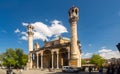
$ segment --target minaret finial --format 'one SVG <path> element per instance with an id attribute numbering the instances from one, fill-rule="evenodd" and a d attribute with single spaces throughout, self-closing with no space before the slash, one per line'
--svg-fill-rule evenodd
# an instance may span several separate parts
<path id="1" fill-rule="evenodd" d="M 78 21 L 79 17 L 78 14 L 79 16 L 79 8 L 78 8 L 74 6 L 71 8 L 70 7 L 68 14 L 69 12 L 69 21 L 70 23 L 74 23 Z"/>

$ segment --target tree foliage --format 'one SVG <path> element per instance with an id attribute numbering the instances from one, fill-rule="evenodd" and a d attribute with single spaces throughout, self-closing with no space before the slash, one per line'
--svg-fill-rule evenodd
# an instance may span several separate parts
<path id="1" fill-rule="evenodd" d="M 87 63 L 86 62 L 84 59 L 83 59 L 81 59 L 81 63 L 82 65 Z"/>
<path id="2" fill-rule="evenodd" d="M 93 64 L 94 64 L 99 67 L 102 66 L 103 63 L 105 63 L 105 59 L 103 59 L 100 55 L 96 54 L 93 54 L 90 60 L 90 63 Z"/>
<path id="3" fill-rule="evenodd" d="M 2 53 L 0 57 L 1 62 L 2 60 L 2 65 L 9 66 L 20 67 L 25 65 L 28 59 L 27 55 L 24 53 L 22 49 L 18 48 L 15 49 L 15 50 L 11 48 L 9 48 L 5 51 L 7 52 Z"/>

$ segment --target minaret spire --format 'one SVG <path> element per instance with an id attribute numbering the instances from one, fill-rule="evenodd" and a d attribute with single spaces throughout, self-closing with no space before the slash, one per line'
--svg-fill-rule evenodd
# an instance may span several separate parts
<path id="1" fill-rule="evenodd" d="M 77 33 L 77 24 L 79 17 L 79 9 L 77 7 L 73 6 L 74 7 L 70 8 L 68 14 L 69 12 L 69 20 L 71 31 L 71 54 L 70 65 L 73 67 L 80 67 L 81 66 L 80 61 L 80 50 L 78 48 L 78 42 L 77 44 L 78 39 L 77 36 L 78 38 Z"/>
<path id="2" fill-rule="evenodd" d="M 34 27 L 32 25 L 28 25 L 27 27 L 28 31 L 27 30 L 28 36 L 28 61 L 27 66 L 30 70 L 32 67 L 32 54 L 30 54 L 30 51 L 33 51 L 33 35 L 34 35 L 33 31 Z"/>
<path id="3" fill-rule="evenodd" d="M 33 31 L 34 27 L 32 25 L 28 25 L 27 27 L 28 29 L 27 34 L 28 32 L 28 48 L 29 52 L 32 51 L 33 51 L 33 35 L 34 35 Z"/>

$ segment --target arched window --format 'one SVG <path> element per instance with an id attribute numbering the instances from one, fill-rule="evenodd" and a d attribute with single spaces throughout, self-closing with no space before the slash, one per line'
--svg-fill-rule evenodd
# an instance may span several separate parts
<path id="1" fill-rule="evenodd" d="M 32 59 L 35 60 L 35 53 L 32 54 Z"/>
<path id="2" fill-rule="evenodd" d="M 75 11 L 76 15 L 78 12 L 78 10 L 76 8 Z"/>
<path id="3" fill-rule="evenodd" d="M 74 9 L 72 9 L 72 14 L 74 11 Z"/>

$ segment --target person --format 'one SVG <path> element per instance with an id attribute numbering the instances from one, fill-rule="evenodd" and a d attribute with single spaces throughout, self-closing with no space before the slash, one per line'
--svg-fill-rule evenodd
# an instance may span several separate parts
<path id="1" fill-rule="evenodd" d="M 89 67 L 89 74 L 91 74 L 92 69 L 93 68 Z"/>
<path id="2" fill-rule="evenodd" d="M 13 74 L 13 72 L 11 68 L 9 66 L 7 70 L 6 69 L 6 74 Z"/>
<path id="3" fill-rule="evenodd" d="M 101 74 L 103 74 L 103 67 L 100 67 L 99 72 Z"/>
<path id="4" fill-rule="evenodd" d="M 109 66 L 107 70 L 107 74 L 114 74 L 114 67 L 113 66 Z"/>
<path id="5" fill-rule="evenodd" d="M 49 66 L 48 68 L 48 71 L 51 72 L 52 72 L 52 70 Z"/>
<path id="6" fill-rule="evenodd" d="M 120 66 L 118 66 L 117 69 L 117 74 L 119 74 L 120 70 Z"/>

